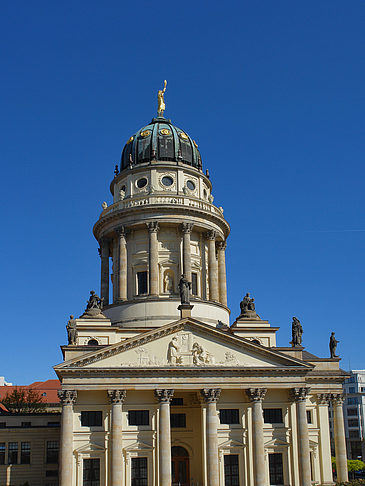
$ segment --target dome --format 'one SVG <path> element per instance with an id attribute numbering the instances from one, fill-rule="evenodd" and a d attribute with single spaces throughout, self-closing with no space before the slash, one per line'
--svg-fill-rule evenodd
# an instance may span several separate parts
<path id="1" fill-rule="evenodd" d="M 201 156 L 197 148 L 196 142 L 185 132 L 172 124 L 171 121 L 160 116 L 152 120 L 150 124 L 142 128 L 127 141 L 122 153 L 120 171 L 132 165 L 149 162 L 156 160 L 161 161 L 172 161 L 185 163 L 198 169 L 202 168 Z"/>

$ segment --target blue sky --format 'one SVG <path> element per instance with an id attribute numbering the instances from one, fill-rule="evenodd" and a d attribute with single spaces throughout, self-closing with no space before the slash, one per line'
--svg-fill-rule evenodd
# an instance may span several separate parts
<path id="1" fill-rule="evenodd" d="M 2 328 L 0 374 L 17 385 L 54 377 L 52 366 L 62 360 L 59 345 L 66 342 L 65 325 L 70 314 L 81 315 L 91 288 L 99 290 L 99 257 L 91 229 L 100 212 L 102 201 L 110 202 L 109 184 L 125 141 L 156 114 L 156 92 L 167 78 L 166 115 L 198 141 L 204 167 L 210 170 L 216 204 L 223 207 L 231 228 L 227 251 L 229 303 L 233 320 L 239 312 L 239 302 L 248 290 L 255 297 L 258 314 L 280 328 L 277 345 L 286 346 L 291 338 L 291 318 L 295 315 L 302 321 L 306 350 L 327 357 L 330 331 L 336 331 L 343 368 L 364 368 L 364 261 L 365 223 L 364 219 L 365 5 L 363 1 L 295 1 L 167 2 L 23 1 L 3 3 L 0 23 L 1 55 L 1 177 L 2 212 L 1 264 Z"/>

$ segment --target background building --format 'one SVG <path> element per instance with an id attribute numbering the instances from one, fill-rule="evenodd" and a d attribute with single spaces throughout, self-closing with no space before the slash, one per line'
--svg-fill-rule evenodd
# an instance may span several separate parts
<path id="1" fill-rule="evenodd" d="M 365 444 L 364 440 L 365 420 L 365 370 L 351 370 L 351 376 L 345 380 L 343 388 L 345 397 L 344 406 L 345 428 L 347 445 L 348 457 L 351 459 L 360 459 L 365 460 Z"/>

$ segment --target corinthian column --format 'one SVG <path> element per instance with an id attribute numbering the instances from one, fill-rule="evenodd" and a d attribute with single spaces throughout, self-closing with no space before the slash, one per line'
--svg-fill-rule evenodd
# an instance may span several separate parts
<path id="1" fill-rule="evenodd" d="M 249 388 L 246 392 L 252 404 L 252 430 L 254 470 L 254 486 L 265 486 L 267 483 L 267 471 L 265 467 L 264 433 L 263 432 L 263 417 L 262 402 L 265 396 L 267 389 L 263 388 Z"/>
<path id="2" fill-rule="evenodd" d="M 219 486 L 218 446 L 217 427 L 217 413 L 216 404 L 219 398 L 222 389 L 217 388 L 215 389 L 205 389 L 201 390 L 201 394 L 206 404 L 206 427 L 207 459 L 206 457 L 207 465 L 207 482 L 209 486 Z"/>
<path id="3" fill-rule="evenodd" d="M 310 387 L 299 387 L 291 390 L 291 394 L 296 403 L 297 417 L 298 445 L 298 458 L 300 473 L 300 482 L 301 486 L 311 486 L 311 476 L 310 453 L 309 445 L 308 424 L 306 410 L 306 400 L 310 390 Z"/>
<path id="4" fill-rule="evenodd" d="M 348 480 L 347 456 L 346 451 L 346 444 L 344 427 L 343 406 L 343 395 L 339 393 L 340 394 L 333 394 L 331 398 L 332 398 L 332 404 L 334 415 L 334 427 L 335 449 L 336 462 L 337 476 L 339 482 L 347 482 Z"/>
<path id="5" fill-rule="evenodd" d="M 319 432 L 319 442 L 320 452 L 319 456 L 321 473 L 321 483 L 325 485 L 329 484 L 333 484 L 333 479 L 331 459 L 330 434 L 328 410 L 328 407 L 331 396 L 329 393 L 322 393 L 317 395 L 318 424 Z"/>
<path id="6" fill-rule="evenodd" d="M 111 431 L 110 454 L 110 473 L 111 477 L 110 486 L 123 486 L 123 473 L 122 446 L 122 407 L 126 394 L 126 390 L 108 390 L 109 399 L 112 405 L 111 420 Z"/>
<path id="7" fill-rule="evenodd" d="M 218 255 L 218 270 L 219 292 L 219 299 L 222 305 L 227 306 L 227 295 L 226 272 L 225 253 L 226 245 L 226 241 L 220 241 L 217 243 Z"/>
<path id="8" fill-rule="evenodd" d="M 217 262 L 216 255 L 216 248 L 215 244 L 216 232 L 212 230 L 207 232 L 206 237 L 208 241 L 208 264 L 209 286 L 209 300 L 215 301 L 219 301 L 218 280 Z"/>
<path id="9" fill-rule="evenodd" d="M 73 484 L 73 410 L 73 406 L 77 397 L 77 392 L 74 390 L 58 390 L 58 396 L 62 404 L 61 426 L 60 439 L 60 455 L 59 464 L 60 486 L 69 486 Z"/>
<path id="10" fill-rule="evenodd" d="M 118 270 L 117 272 L 118 276 L 116 286 L 117 284 L 117 300 L 122 301 L 127 300 L 127 254 L 126 231 L 126 227 L 122 226 L 116 229 L 118 237 Z"/>
<path id="11" fill-rule="evenodd" d="M 101 268 L 101 298 L 105 300 L 103 300 L 103 305 L 109 305 L 109 246 L 110 240 L 106 238 L 102 238 L 100 241 L 100 246 Z"/>
<path id="12" fill-rule="evenodd" d="M 171 389 L 155 389 L 155 395 L 160 404 L 159 413 L 159 482 L 159 486 L 171 486 L 171 442 L 170 419 L 170 402 L 175 391 Z"/>
<path id="13" fill-rule="evenodd" d="M 159 294 L 158 283 L 158 244 L 157 235 L 159 228 L 159 223 L 155 221 L 147 223 L 146 222 L 149 233 L 149 294 L 154 296 Z"/>
<path id="14" fill-rule="evenodd" d="M 181 228 L 183 235 L 183 272 L 187 280 L 191 283 L 191 251 L 190 238 L 191 232 L 193 228 L 193 224 L 185 222 L 181 224 Z"/>

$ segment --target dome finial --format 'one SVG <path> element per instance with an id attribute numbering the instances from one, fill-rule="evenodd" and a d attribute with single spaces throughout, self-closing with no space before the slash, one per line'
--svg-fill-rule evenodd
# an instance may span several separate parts
<path id="1" fill-rule="evenodd" d="M 165 110 L 164 95 L 164 94 L 166 90 L 167 82 L 168 81 L 164 80 L 164 89 L 158 91 L 158 115 L 159 117 L 163 117 L 163 114 Z"/>

